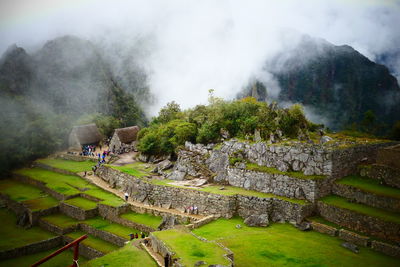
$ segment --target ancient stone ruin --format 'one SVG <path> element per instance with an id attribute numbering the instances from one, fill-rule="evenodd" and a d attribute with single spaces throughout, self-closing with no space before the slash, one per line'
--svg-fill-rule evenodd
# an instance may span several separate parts
<path id="1" fill-rule="evenodd" d="M 140 129 L 139 126 L 133 126 L 129 127 L 116 129 L 115 130 L 109 145 L 110 150 L 114 153 L 119 154 L 125 153 L 136 150 L 136 147 L 137 135 Z"/>

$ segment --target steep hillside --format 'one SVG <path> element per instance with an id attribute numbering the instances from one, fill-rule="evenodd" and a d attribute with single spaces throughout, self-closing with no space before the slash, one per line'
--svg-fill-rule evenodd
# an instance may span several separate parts
<path id="1" fill-rule="evenodd" d="M 396 79 L 385 66 L 373 62 L 349 46 L 336 46 L 323 40 L 307 37 L 303 37 L 298 46 L 275 57 L 272 61 L 267 63 L 265 68 L 273 74 L 279 83 L 281 90 L 278 98 L 278 102 L 287 102 L 300 103 L 312 107 L 321 115 L 328 119 L 330 128 L 339 129 L 352 123 L 361 121 L 366 111 L 372 110 L 379 122 L 384 123 L 388 129 L 395 121 L 400 120 L 400 88 Z"/>

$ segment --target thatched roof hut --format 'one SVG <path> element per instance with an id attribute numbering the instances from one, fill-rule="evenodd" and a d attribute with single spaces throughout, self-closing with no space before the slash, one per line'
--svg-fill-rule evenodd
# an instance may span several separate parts
<path id="1" fill-rule="evenodd" d="M 139 126 L 132 126 L 130 127 L 115 129 L 114 133 L 110 142 L 109 148 L 113 151 L 119 151 L 123 145 L 123 144 L 128 145 L 133 145 L 134 143 L 137 139 L 137 135 L 140 129 Z"/>
<path id="2" fill-rule="evenodd" d="M 82 145 L 95 144 L 99 143 L 102 140 L 102 136 L 99 131 L 96 125 L 97 124 L 91 123 L 93 124 L 74 126 L 69 136 L 69 146 L 74 148 L 78 148 L 80 149 Z"/>

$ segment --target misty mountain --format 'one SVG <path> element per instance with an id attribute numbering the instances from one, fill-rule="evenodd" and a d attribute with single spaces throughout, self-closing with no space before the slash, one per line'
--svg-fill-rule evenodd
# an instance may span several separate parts
<path id="1" fill-rule="evenodd" d="M 118 115 L 118 111 L 127 99 L 135 105 L 139 114 L 136 119 L 144 119 L 142 112 L 135 100 L 135 88 L 121 88 L 118 77 L 114 76 L 109 63 L 104 60 L 99 51 L 91 42 L 71 36 L 65 36 L 46 42 L 41 49 L 31 55 L 27 54 L 24 49 L 13 45 L 6 51 L 0 61 L 0 87 L 2 93 L 24 96 L 41 106 L 46 107 L 57 113 L 64 113 L 80 115 L 87 113 L 97 113 Z M 139 93 L 145 93 L 142 86 Z"/>
<path id="2" fill-rule="evenodd" d="M 281 90 L 277 100 L 283 102 L 301 103 L 315 110 L 317 114 L 326 118 L 330 122 L 328 126 L 334 129 L 341 129 L 355 122 L 360 122 L 366 111 L 372 110 L 380 124 L 384 123 L 387 127 L 391 127 L 395 121 L 400 120 L 400 90 L 397 79 L 391 75 L 387 67 L 373 62 L 349 46 L 336 46 L 326 41 L 305 36 L 295 48 L 278 55 L 271 61 L 266 64 L 265 68 L 274 75 L 279 84 Z"/>

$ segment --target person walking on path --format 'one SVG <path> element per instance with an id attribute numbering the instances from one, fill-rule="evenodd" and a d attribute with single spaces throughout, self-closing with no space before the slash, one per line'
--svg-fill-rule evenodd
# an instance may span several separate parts
<path id="1" fill-rule="evenodd" d="M 129 195 L 126 191 L 124 194 L 125 200 L 127 203 Z"/>

